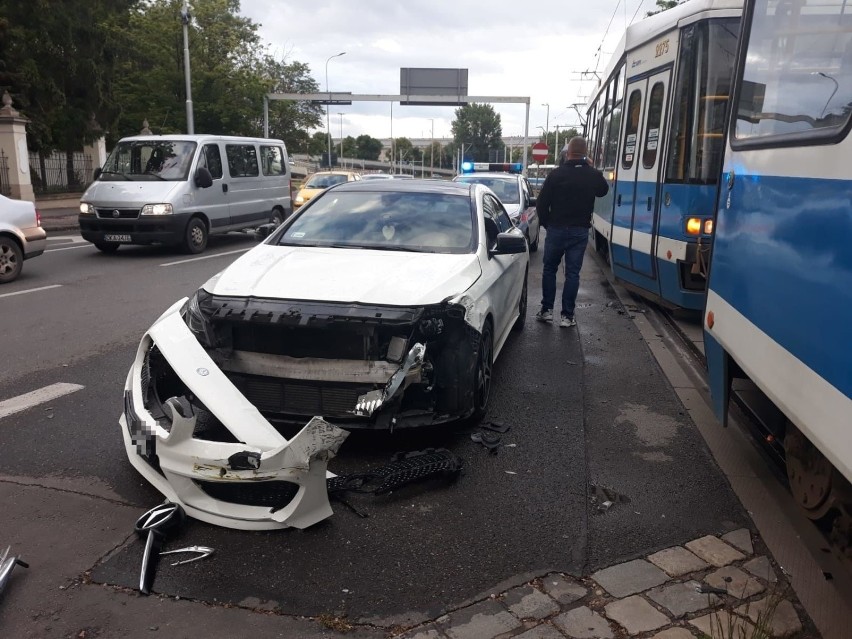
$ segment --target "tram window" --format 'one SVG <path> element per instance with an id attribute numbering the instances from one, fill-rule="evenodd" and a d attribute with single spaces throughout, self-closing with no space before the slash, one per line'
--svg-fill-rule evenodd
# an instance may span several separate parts
<path id="1" fill-rule="evenodd" d="M 626 115 L 625 138 L 623 147 L 622 168 L 629 169 L 633 166 L 638 143 L 638 134 L 641 106 L 641 100 L 642 96 L 640 90 L 636 89 L 630 93 Z"/>
<path id="2" fill-rule="evenodd" d="M 623 95 L 624 86 L 623 75 L 624 66 L 622 65 L 617 72 L 615 76 L 615 89 L 616 93 L 614 102 L 617 104 L 621 102 Z"/>
<path id="3" fill-rule="evenodd" d="M 653 168 L 656 162 L 661 134 L 661 129 L 662 111 L 664 96 L 664 86 L 662 82 L 656 82 L 650 93 L 648 108 L 647 124 L 645 130 L 645 141 L 642 159 L 644 168 L 649 169 Z"/>
<path id="4" fill-rule="evenodd" d="M 739 18 L 711 20 L 687 27 L 682 32 L 679 64 L 673 102 L 673 113 L 666 181 L 711 184 L 718 181 L 724 147 L 723 136 L 739 27 Z"/>
<path id="5" fill-rule="evenodd" d="M 834 137 L 845 127 L 852 112 L 852 16 L 844 0 L 823 0 L 819 3 L 792 3 L 775 0 L 756 0 L 735 123 L 735 139 L 742 140 L 781 136 Z"/>

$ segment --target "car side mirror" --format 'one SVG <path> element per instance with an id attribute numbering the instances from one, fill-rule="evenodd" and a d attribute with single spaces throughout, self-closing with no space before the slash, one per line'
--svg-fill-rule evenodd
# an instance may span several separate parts
<path id="1" fill-rule="evenodd" d="M 260 241 L 264 240 L 270 236 L 274 232 L 277 227 L 277 225 L 273 223 L 269 223 L 259 226 L 255 231 L 255 237 Z"/>
<path id="2" fill-rule="evenodd" d="M 518 254 L 527 252 L 527 245 L 525 237 L 522 234 L 510 232 L 504 232 L 497 235 L 495 248 L 493 251 L 494 254 Z"/>
<path id="3" fill-rule="evenodd" d="M 536 206 L 536 198 L 534 197 L 530 197 L 528 201 L 528 205 L 529 207 L 533 207 Z"/>
<path id="4" fill-rule="evenodd" d="M 200 188 L 208 188 L 212 186 L 213 182 L 212 176 L 209 170 L 205 167 L 198 167 L 195 173 L 194 180 L 196 186 Z"/>
<path id="5" fill-rule="evenodd" d="M 102 173 L 102 168 L 98 167 L 94 169 L 93 176 L 93 180 L 98 180 Z"/>

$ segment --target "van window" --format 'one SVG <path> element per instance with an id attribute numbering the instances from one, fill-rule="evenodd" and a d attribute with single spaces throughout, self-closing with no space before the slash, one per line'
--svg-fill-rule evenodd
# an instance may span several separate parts
<path id="1" fill-rule="evenodd" d="M 226 147 L 226 152 L 229 168 L 230 177 L 255 177 L 259 175 L 259 171 L 257 154 L 254 145 L 242 144 L 228 144 Z"/>
<path id="2" fill-rule="evenodd" d="M 198 166 L 207 168 L 210 172 L 213 179 L 221 179 L 223 176 L 223 168 L 219 146 L 216 144 L 208 144 L 203 147 L 203 151 L 199 160 Z"/>
<path id="3" fill-rule="evenodd" d="M 286 175 L 286 166 L 282 147 L 278 146 L 271 146 L 261 145 L 260 149 L 262 161 L 262 171 L 265 176 Z"/>
<path id="4" fill-rule="evenodd" d="M 183 181 L 187 178 L 196 147 L 195 142 L 156 139 L 154 140 L 123 140 L 117 144 L 104 164 L 101 181 L 151 181 L 156 180 Z"/>

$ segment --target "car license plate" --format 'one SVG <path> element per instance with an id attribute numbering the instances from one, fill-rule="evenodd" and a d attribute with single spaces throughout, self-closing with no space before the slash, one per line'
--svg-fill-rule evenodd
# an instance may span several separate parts
<path id="1" fill-rule="evenodd" d="M 131 242 L 131 236 L 126 234 L 104 234 L 104 241 L 111 242 Z"/>

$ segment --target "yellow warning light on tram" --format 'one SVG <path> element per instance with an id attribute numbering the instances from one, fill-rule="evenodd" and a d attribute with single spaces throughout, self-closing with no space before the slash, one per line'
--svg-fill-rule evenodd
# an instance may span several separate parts
<path id="1" fill-rule="evenodd" d="M 699 218 L 692 217 L 687 219 L 686 226 L 686 230 L 688 234 L 693 235 L 697 235 L 701 234 L 702 229 L 702 225 L 703 220 Z"/>

